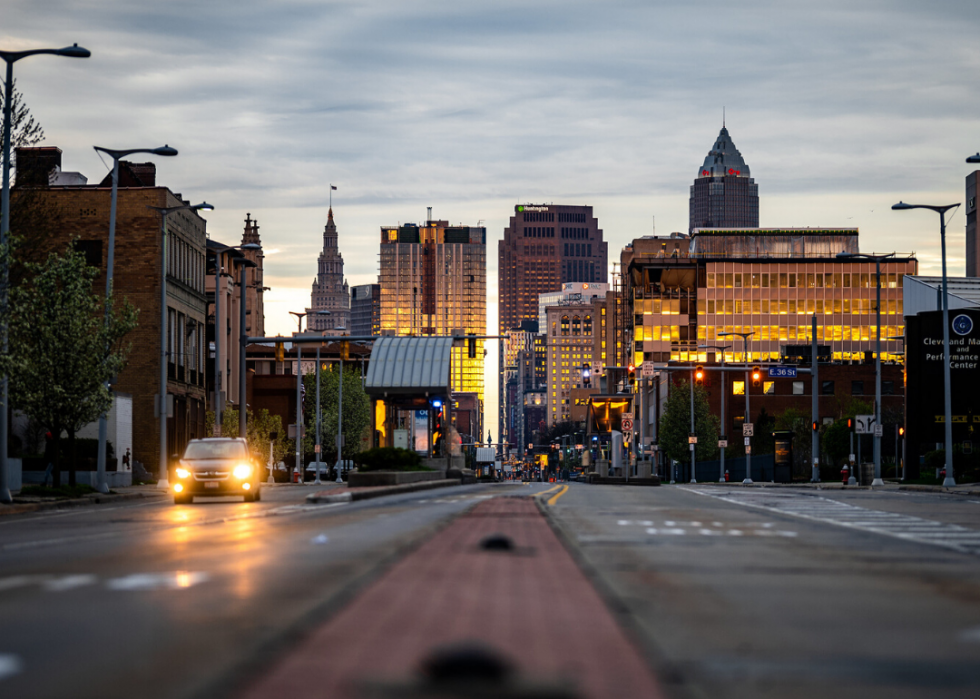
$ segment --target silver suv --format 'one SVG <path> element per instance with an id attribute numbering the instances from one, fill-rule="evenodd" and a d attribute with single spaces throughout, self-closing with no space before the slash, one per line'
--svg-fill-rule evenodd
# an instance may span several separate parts
<path id="1" fill-rule="evenodd" d="M 175 504 L 192 503 L 195 495 L 208 496 L 243 495 L 246 503 L 260 500 L 261 485 L 259 479 L 259 470 L 249 454 L 246 441 L 240 438 L 206 438 L 190 440 L 177 466 L 173 488 Z"/>

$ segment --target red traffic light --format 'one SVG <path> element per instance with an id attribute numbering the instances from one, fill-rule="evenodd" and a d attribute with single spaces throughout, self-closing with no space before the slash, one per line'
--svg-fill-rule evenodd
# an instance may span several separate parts
<path id="1" fill-rule="evenodd" d="M 703 384 L 704 376 L 705 376 L 704 367 L 700 365 L 695 368 L 694 376 L 696 385 L 700 386 Z"/>
<path id="2" fill-rule="evenodd" d="M 634 364 L 629 364 L 627 368 L 630 374 L 634 374 L 636 368 Z"/>

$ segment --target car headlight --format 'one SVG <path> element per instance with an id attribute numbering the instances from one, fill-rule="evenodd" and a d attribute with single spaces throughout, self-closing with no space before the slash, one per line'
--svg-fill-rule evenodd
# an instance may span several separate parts
<path id="1" fill-rule="evenodd" d="M 250 465 L 244 464 L 239 464 L 234 468 L 233 473 L 234 476 L 239 479 L 244 479 L 248 478 L 252 474 L 252 469 Z"/>
<path id="2" fill-rule="evenodd" d="M 190 472 L 183 468 L 176 468 L 176 474 L 178 478 L 185 479 L 190 476 Z"/>

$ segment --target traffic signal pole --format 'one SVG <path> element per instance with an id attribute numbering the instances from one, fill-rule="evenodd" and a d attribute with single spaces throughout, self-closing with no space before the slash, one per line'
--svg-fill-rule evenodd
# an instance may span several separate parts
<path id="1" fill-rule="evenodd" d="M 819 406 L 818 391 L 819 387 L 818 372 L 817 337 L 817 317 L 812 315 L 811 341 L 812 411 L 812 424 L 815 426 L 819 424 Z M 811 482 L 816 483 L 820 482 L 819 467 L 819 431 L 813 428 L 811 440 L 812 471 Z"/>

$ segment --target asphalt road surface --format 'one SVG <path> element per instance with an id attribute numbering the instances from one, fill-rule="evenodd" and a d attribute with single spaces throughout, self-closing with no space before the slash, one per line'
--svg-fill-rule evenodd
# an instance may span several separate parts
<path id="1" fill-rule="evenodd" d="M 193 505 L 176 506 L 162 499 L 0 519 L 0 697 L 53 697 L 210 697 L 226 679 L 260 670 L 266 660 L 352 595 L 373 571 L 459 513 L 482 499 L 503 493 L 543 491 L 547 484 L 528 486 L 502 484 L 446 488 L 339 505 L 305 505 L 310 487 L 265 488 L 260 503 L 243 503 L 240 498 L 200 500 Z"/>
<path id="2" fill-rule="evenodd" d="M 312 488 L 295 486 L 265 489 L 260 504 L 220 499 L 177 507 L 168 500 L 141 501 L 0 519 L 0 697 L 213 697 L 241 687 L 241 677 L 259 676 L 395 560 L 464 511 L 489 497 L 550 492 L 541 499 L 552 521 L 648 659 L 669 697 L 980 697 L 980 500 L 941 494 L 684 485 L 645 488 L 573 484 L 558 490 L 547 484 L 463 486 L 336 505 L 306 505 L 303 498 Z M 528 590 L 547 609 L 559 609 L 560 579 L 552 589 Z"/>
<path id="3" fill-rule="evenodd" d="M 980 697 L 980 501 L 952 495 L 894 492 L 751 489 L 707 485 L 633 488 L 575 485 L 550 511 L 606 591 L 622 605 L 623 618 L 636 629 L 668 693 L 678 697 Z"/>

